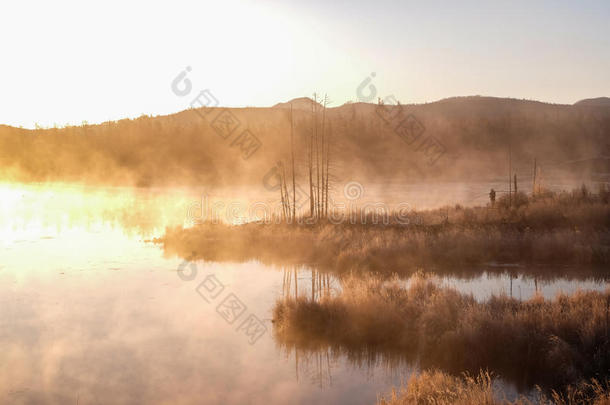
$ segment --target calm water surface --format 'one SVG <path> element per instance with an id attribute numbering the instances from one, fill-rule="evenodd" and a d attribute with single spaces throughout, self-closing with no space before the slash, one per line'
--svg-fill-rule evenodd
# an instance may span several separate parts
<path id="1" fill-rule="evenodd" d="M 355 362 L 335 353 L 287 352 L 273 340 L 271 317 L 272 304 L 283 294 L 285 269 L 266 266 L 259 263 L 197 263 L 192 279 L 179 278 L 177 269 L 184 259 L 165 256 L 160 246 L 147 241 L 163 234 L 166 225 L 184 224 L 186 209 L 199 194 L 180 190 L 155 190 L 143 192 L 126 189 L 98 189 L 62 186 L 4 185 L 0 187 L 0 378 L 0 402 L 19 404 L 48 403 L 104 404 L 108 403 L 193 404 L 209 403 L 236 404 L 313 403 L 373 404 L 378 396 L 408 378 L 415 368 L 407 364 L 373 361 Z M 589 279 L 534 280 L 509 269 L 504 273 L 482 272 L 473 279 L 442 277 L 442 282 L 483 299 L 491 293 L 509 293 L 526 299 L 537 291 L 550 297 L 559 290 L 604 289 L 609 285 L 604 281 Z M 266 329 L 255 341 L 239 325 L 250 315 L 256 316 Z M 206 299 L 196 291 L 204 280 L 214 280 L 225 287 L 216 297 Z M 238 300 L 242 314 L 236 320 L 227 319 L 221 303 L 229 296 Z M 297 274 L 301 294 L 307 294 L 312 271 L 303 267 Z"/>

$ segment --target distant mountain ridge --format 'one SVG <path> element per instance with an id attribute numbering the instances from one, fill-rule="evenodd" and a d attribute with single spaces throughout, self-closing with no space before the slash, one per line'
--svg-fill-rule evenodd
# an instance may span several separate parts
<path id="1" fill-rule="evenodd" d="M 319 103 L 316 103 L 312 98 L 306 97 L 300 97 L 291 100 L 287 102 L 279 103 L 275 104 L 272 108 L 283 108 L 290 109 L 292 105 L 293 110 L 295 109 L 311 111 L 314 104 L 316 104 L 319 109 L 323 106 Z"/>
<path id="2" fill-rule="evenodd" d="M 462 102 L 469 103 L 473 102 L 480 103 L 510 103 L 533 104 L 542 105 L 569 106 L 572 104 L 566 104 L 554 103 L 537 100 L 477 95 L 471 95 L 467 96 L 456 96 L 444 98 L 438 100 L 421 103 L 401 104 L 405 106 L 427 105 L 439 103 L 457 103 Z M 311 110 L 312 99 L 308 97 L 300 97 L 288 101 L 275 104 L 270 108 L 290 108 L 291 103 L 294 109 L 306 109 Z M 599 97 L 580 100 L 571 105 L 592 106 L 610 106 L 610 97 Z M 365 104 L 374 105 L 373 103 L 353 102 L 348 102 L 344 104 L 327 108 L 338 108 L 349 105 L 354 105 Z M 319 102 L 318 107 L 322 106 Z"/>
<path id="3" fill-rule="evenodd" d="M 596 98 L 584 99 L 575 103 L 574 105 L 587 106 L 610 106 L 610 98 L 608 97 L 600 97 Z"/>
<path id="4" fill-rule="evenodd" d="M 430 103 L 395 106 L 364 103 L 351 103 L 327 109 L 324 122 L 324 131 L 331 141 L 332 172 L 336 179 L 421 181 L 430 180 L 456 181 L 505 177 L 510 147 L 513 168 L 520 178 L 531 176 L 533 160 L 537 159 L 543 177 L 558 169 L 583 173 L 589 171 L 608 172 L 603 161 L 596 160 L 594 165 L 585 162 L 599 156 L 610 156 L 610 105 L 605 106 L 605 98 L 584 100 L 572 105 L 553 104 L 536 101 L 477 96 L 449 98 Z M 210 108 L 192 109 L 164 116 L 126 119 L 95 125 L 29 130 L 0 125 L 0 180 L 35 181 L 80 181 L 96 183 L 146 186 L 157 185 L 211 185 L 260 184 L 261 180 L 278 161 L 286 162 L 290 155 L 290 104 L 293 108 L 295 153 L 297 177 L 304 181 L 313 126 L 311 98 L 302 97 L 267 108 Z M 260 143 L 260 148 L 245 160 L 240 147 L 245 132 Z M 427 154 L 431 141 L 443 152 L 433 163 Z M 232 116 L 234 125 L 228 133 L 221 133 L 226 116 Z M 317 135 L 322 136 L 322 109 L 318 104 Z M 570 161 L 583 161 L 577 165 L 561 165 Z"/>

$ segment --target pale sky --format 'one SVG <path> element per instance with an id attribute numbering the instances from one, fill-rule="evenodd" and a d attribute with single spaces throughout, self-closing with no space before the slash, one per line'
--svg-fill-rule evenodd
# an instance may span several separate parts
<path id="1" fill-rule="evenodd" d="M 421 103 L 458 95 L 483 95 L 520 98 L 570 104 L 582 98 L 610 96 L 610 1 L 305 1 L 143 1 L 2 1 L 0 32 L 2 50 L 0 123 L 33 128 L 35 123 L 45 126 L 100 122 L 145 114 L 169 114 L 186 109 L 200 90 L 209 89 L 224 106 L 268 106 L 297 97 L 327 92 L 334 106 L 357 100 L 356 89 L 374 71 L 372 82 L 381 98 L 392 94 L 403 103 Z M 171 89 L 171 82 L 188 66 L 192 90 L 187 96 L 177 96 Z"/>

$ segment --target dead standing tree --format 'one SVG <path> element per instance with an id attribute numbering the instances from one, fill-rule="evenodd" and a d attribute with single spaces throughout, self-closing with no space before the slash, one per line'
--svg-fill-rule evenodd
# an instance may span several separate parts
<path id="1" fill-rule="evenodd" d="M 282 209 L 283 217 L 286 222 L 294 223 L 296 216 L 296 175 L 295 166 L 294 143 L 294 134 L 293 111 L 292 102 L 290 108 L 290 137 L 291 159 L 292 192 L 292 200 L 290 197 L 286 176 L 286 171 L 283 162 L 278 162 L 278 167 L 280 182 L 280 189 Z"/>
<path id="2" fill-rule="evenodd" d="M 320 191 L 321 197 L 318 203 L 319 203 L 318 217 L 325 217 L 325 205 L 327 198 L 325 183 L 326 183 L 325 179 L 328 175 L 328 173 L 324 171 L 326 166 L 325 161 L 325 150 L 327 149 L 325 128 L 326 126 L 326 111 L 327 103 L 328 99 L 326 93 L 324 97 L 323 108 L 323 112 L 321 134 L 321 164 L 320 168 L 321 176 Z"/>
<path id="3" fill-rule="evenodd" d="M 534 158 L 533 171 L 533 179 L 532 192 L 532 196 L 535 196 L 536 190 L 536 179 L 537 165 L 536 158 Z"/>
<path id="4" fill-rule="evenodd" d="M 317 125 L 317 118 L 316 116 L 315 125 L 315 148 L 316 164 L 315 168 L 316 174 L 316 188 L 315 186 L 316 201 L 315 206 L 316 218 L 320 218 L 320 190 L 321 192 L 320 185 L 320 146 L 318 130 Z"/>
<path id="5" fill-rule="evenodd" d="M 329 185 L 329 171 L 330 163 L 329 165 L 330 159 L 330 137 L 332 133 L 332 129 L 329 124 L 329 129 L 327 137 L 326 156 L 326 172 L 325 187 L 324 185 L 326 195 L 324 209 L 324 216 L 328 218 L 328 207 Z"/>
<path id="6" fill-rule="evenodd" d="M 328 101 L 327 95 L 324 98 L 322 109 L 322 126 L 318 129 L 318 109 L 319 105 L 316 92 L 311 104 L 311 128 L 308 141 L 306 139 L 307 149 L 306 155 L 309 186 L 309 198 L 310 204 L 309 217 L 317 219 L 328 216 L 330 173 L 331 166 L 329 162 L 330 154 L 330 135 L 326 129 L 327 125 L 326 112 Z M 287 218 L 296 219 L 296 185 L 294 139 L 294 130 L 292 104 L 291 106 L 291 135 L 292 195 L 291 199 L 285 183 L 285 172 L 279 175 L 284 177 L 282 185 L 282 194 L 287 206 L 288 212 Z"/>
<path id="7" fill-rule="evenodd" d="M 287 223 L 290 220 L 291 204 L 288 192 L 286 180 L 286 176 L 285 169 L 284 165 L 282 165 L 282 172 L 283 186 L 286 204 L 285 205 L 285 218 Z"/>
<path id="8" fill-rule="evenodd" d="M 294 223 L 296 216 L 296 195 L 295 172 L 294 148 L 294 132 L 293 117 L 293 113 L 292 102 L 290 108 L 290 116 L 291 126 L 290 130 L 291 144 L 291 152 L 292 174 L 292 189 L 293 193 L 292 204 L 292 222 Z"/>
<path id="9" fill-rule="evenodd" d="M 320 217 L 325 219 L 328 215 L 329 195 L 330 162 L 329 164 L 330 156 L 331 134 L 330 121 L 326 118 L 327 111 L 327 107 L 329 103 L 327 95 L 325 94 L 323 108 L 322 131 L 321 160 L 321 170 L 322 174 L 321 189 L 321 193 L 322 197 L 320 203 Z"/>
<path id="10" fill-rule="evenodd" d="M 315 92 L 311 108 L 312 122 L 309 138 L 306 142 L 307 146 L 307 160 L 310 196 L 310 217 L 316 219 L 328 217 L 330 173 L 330 147 L 331 131 L 327 131 L 327 125 L 326 110 L 329 98 L 325 95 L 323 104 L 322 127 L 318 129 L 318 106 L 317 96 Z M 289 191 L 286 169 L 283 161 L 278 162 L 276 166 L 282 207 L 282 218 L 287 222 L 296 222 L 296 174 L 293 105 L 290 104 L 290 152 L 292 184 L 292 197 Z"/>
<path id="11" fill-rule="evenodd" d="M 286 189 L 285 172 L 283 162 L 277 162 L 277 166 L 279 181 L 279 186 L 281 199 L 282 211 L 282 217 L 284 221 L 287 221 L 289 215 L 290 209 L 290 203 L 288 194 Z"/>
<path id="12" fill-rule="evenodd" d="M 309 178 L 310 200 L 310 216 L 314 218 L 314 208 L 315 198 L 313 184 L 313 154 L 314 136 L 316 124 L 316 108 L 315 104 L 317 103 L 316 99 L 316 95 L 314 92 L 314 98 L 312 101 L 312 128 L 308 152 L 308 160 Z"/>

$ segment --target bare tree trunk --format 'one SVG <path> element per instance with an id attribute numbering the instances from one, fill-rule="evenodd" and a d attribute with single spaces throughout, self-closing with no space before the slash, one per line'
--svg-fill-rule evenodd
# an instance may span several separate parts
<path id="1" fill-rule="evenodd" d="M 283 163 L 282 165 L 282 172 L 279 173 L 280 177 L 280 187 L 281 199 L 282 209 L 283 219 L 286 220 L 286 202 L 284 192 L 284 180 L 283 171 L 284 173 L 283 167 Z"/>
<path id="2" fill-rule="evenodd" d="M 284 267 L 283 272 L 283 276 L 282 293 L 282 297 L 285 298 L 286 294 L 285 292 L 286 288 L 286 271 Z"/>
<path id="3" fill-rule="evenodd" d="M 324 217 L 325 193 L 325 186 L 324 188 L 325 180 L 325 171 L 324 173 L 325 167 L 325 121 L 327 98 L 326 93 L 324 97 L 323 116 L 322 124 L 321 147 L 321 189 L 320 212 L 320 217 Z"/>
<path id="4" fill-rule="evenodd" d="M 299 269 L 295 268 L 295 279 L 294 277 L 295 285 L 295 299 L 299 298 L 298 297 L 298 270 Z"/>
<path id="5" fill-rule="evenodd" d="M 313 142 L 315 122 L 315 117 L 314 106 L 315 100 L 312 103 L 312 130 L 310 138 L 309 147 L 309 160 L 308 164 L 309 168 L 309 174 L 310 196 L 310 216 L 313 217 L 314 215 L 314 207 L 315 197 L 313 189 Z M 315 98 L 315 92 L 313 97 Z"/>
<path id="6" fill-rule="evenodd" d="M 295 170 L 294 149 L 294 145 L 293 122 L 293 114 L 292 103 L 290 110 L 291 126 L 291 150 L 292 172 L 292 186 L 293 192 L 292 207 L 292 221 L 294 222 L 296 219 L 296 195 L 295 174 Z"/>
<path id="7" fill-rule="evenodd" d="M 532 196 L 536 195 L 535 194 L 536 182 L 536 173 L 537 167 L 536 163 L 536 158 L 534 158 L 534 164 L 533 179 Z"/>
<path id="8" fill-rule="evenodd" d="M 515 198 L 515 202 L 516 200 L 516 195 L 518 191 L 517 184 L 517 176 L 515 172 L 514 177 L 514 186 Z"/>
<path id="9" fill-rule="evenodd" d="M 325 217 L 328 217 L 328 208 L 329 186 L 329 166 L 330 152 L 329 154 L 330 146 L 330 139 L 332 132 L 332 128 L 329 122 L 329 131 L 327 136 L 326 159 L 326 178 L 325 191 L 326 195 L 324 211 L 325 211 Z"/>
<path id="10" fill-rule="evenodd" d="M 315 282 L 314 284 L 315 276 L 315 270 L 312 269 L 311 272 L 311 299 L 313 303 L 315 300 Z"/>
<path id="11" fill-rule="evenodd" d="M 282 175 L 283 181 L 284 193 L 286 201 L 286 206 L 285 208 L 287 221 L 290 217 L 290 200 L 287 188 L 286 177 L 285 168 L 286 167 L 282 166 Z"/>
<path id="12" fill-rule="evenodd" d="M 315 142 L 316 164 L 316 215 L 318 219 L 320 216 L 320 177 L 320 163 L 319 144 L 319 140 L 317 128 L 317 124 L 315 127 Z M 317 103 L 316 106 L 317 109 Z"/>
<path id="13" fill-rule="evenodd" d="M 292 271 L 289 267 L 287 277 L 287 285 L 286 296 L 289 297 L 292 286 Z"/>
<path id="14" fill-rule="evenodd" d="M 512 177 L 511 174 L 512 170 L 511 165 L 511 150 L 510 139 L 509 142 L 509 151 L 508 149 L 509 155 L 509 173 L 508 180 L 509 188 L 509 192 L 508 196 L 509 196 L 508 202 L 509 208 L 511 205 L 512 192 L 511 177 Z"/>

